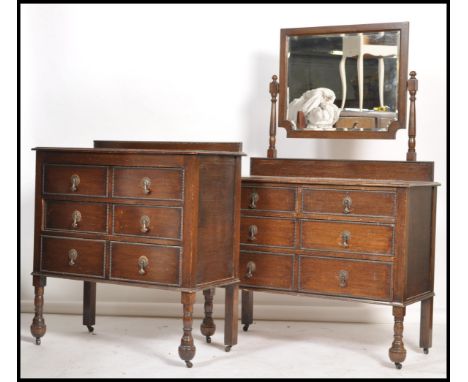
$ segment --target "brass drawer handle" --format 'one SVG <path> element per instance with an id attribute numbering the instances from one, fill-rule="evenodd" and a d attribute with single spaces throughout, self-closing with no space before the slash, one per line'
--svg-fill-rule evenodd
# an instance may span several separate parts
<path id="1" fill-rule="evenodd" d="M 347 196 L 343 199 L 343 204 L 344 208 L 343 212 L 346 214 L 349 214 L 351 211 L 352 200 L 351 197 Z"/>
<path id="2" fill-rule="evenodd" d="M 145 178 L 142 178 L 141 183 L 143 190 L 144 194 L 148 195 L 149 194 L 151 193 L 151 187 L 150 189 L 151 183 L 151 179 L 147 177 L 143 177 Z"/>
<path id="3" fill-rule="evenodd" d="M 256 209 L 257 207 L 256 203 L 257 203 L 259 199 L 259 194 L 257 192 L 253 192 L 250 194 L 250 198 L 249 207 L 251 209 Z"/>
<path id="4" fill-rule="evenodd" d="M 339 275 L 339 286 L 343 288 L 347 286 L 348 279 L 349 275 L 348 271 L 342 270 L 340 270 Z"/>
<path id="5" fill-rule="evenodd" d="M 77 174 L 73 174 L 70 179 L 71 181 L 71 190 L 72 192 L 76 192 L 78 190 L 78 186 L 80 183 L 80 178 Z"/>
<path id="6" fill-rule="evenodd" d="M 148 267 L 149 263 L 149 261 L 147 257 L 145 256 L 140 256 L 138 260 L 139 272 L 140 275 L 142 275 L 146 274 L 146 268 Z"/>
<path id="7" fill-rule="evenodd" d="M 341 235 L 342 241 L 342 243 L 341 243 L 343 247 L 347 248 L 349 247 L 349 243 L 351 236 L 350 232 L 348 231 L 343 231 Z"/>
<path id="8" fill-rule="evenodd" d="M 249 261 L 247 264 L 247 272 L 245 276 L 248 279 L 253 277 L 253 273 L 254 273 L 256 269 L 256 265 L 253 261 Z"/>
<path id="9" fill-rule="evenodd" d="M 72 212 L 72 228 L 76 228 L 78 227 L 78 223 L 81 222 L 82 218 L 80 211 L 76 210 Z"/>
<path id="10" fill-rule="evenodd" d="M 249 233 L 248 240 L 250 241 L 254 241 L 256 240 L 256 236 L 258 232 L 258 227 L 255 225 L 250 225 L 248 229 L 248 235 Z"/>
<path id="11" fill-rule="evenodd" d="M 68 253 L 69 263 L 67 263 L 71 266 L 75 265 L 75 262 L 78 256 L 78 253 L 76 249 L 73 248 L 68 251 Z"/>
<path id="12" fill-rule="evenodd" d="M 143 233 L 147 233 L 149 230 L 150 219 L 148 216 L 144 215 L 140 218 L 140 231 Z"/>

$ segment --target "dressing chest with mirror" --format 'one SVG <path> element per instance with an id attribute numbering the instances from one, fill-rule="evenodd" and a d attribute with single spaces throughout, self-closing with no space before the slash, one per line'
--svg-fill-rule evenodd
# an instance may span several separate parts
<path id="1" fill-rule="evenodd" d="M 33 280 L 35 291 L 35 315 L 30 330 L 39 345 L 47 329 L 43 315 L 44 289 L 48 276 L 84 281 L 83 322 L 90 332 L 94 330 L 96 301 L 96 283 L 101 282 L 180 291 L 183 308 L 183 334 L 179 348 L 179 355 L 191 368 L 195 350 L 192 334 L 192 315 L 196 292 L 202 290 L 205 297 L 205 317 L 201 325 L 201 332 L 209 343 L 216 327 L 212 317 L 214 292 L 216 287 L 225 287 L 225 343 L 227 352 L 237 341 L 239 227 L 241 166 L 241 143 L 132 142 L 131 147 L 123 148 L 121 142 L 95 141 L 95 148 L 36 148 L 35 234 Z"/>
<path id="2" fill-rule="evenodd" d="M 394 336 L 388 356 L 398 369 L 407 356 L 403 341 L 403 324 L 406 306 L 421 301 L 420 346 L 426 354 L 431 346 L 434 287 L 435 223 L 437 183 L 434 182 L 434 162 L 417 162 L 415 149 L 416 121 L 415 99 L 417 88 L 416 73 L 411 72 L 407 81 L 408 43 L 409 23 L 364 25 L 289 29 L 281 29 L 280 78 L 274 76 L 270 85 L 271 101 L 270 134 L 267 158 L 251 158 L 251 175 L 242 179 L 240 253 L 240 273 L 242 293 L 242 324 L 245 332 L 253 321 L 253 292 L 258 291 L 322 297 L 389 305 L 392 309 L 394 320 Z M 410 96 L 407 161 L 288 159 L 277 158 L 276 143 L 276 102 L 279 95 L 278 125 L 286 129 L 290 138 L 394 139 L 397 131 L 406 127 L 407 90 Z"/>

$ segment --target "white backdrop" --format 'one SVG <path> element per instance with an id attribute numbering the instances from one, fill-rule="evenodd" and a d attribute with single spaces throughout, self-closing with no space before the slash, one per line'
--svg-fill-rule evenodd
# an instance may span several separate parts
<path id="1" fill-rule="evenodd" d="M 419 82 L 417 101 L 417 143 L 418 161 L 435 161 L 435 180 L 443 183 L 438 192 L 435 287 L 435 319 L 445 322 L 446 294 L 446 15 L 444 5 L 23 5 L 21 25 L 21 306 L 23 311 L 32 311 L 33 290 L 32 286 L 34 189 L 34 154 L 30 149 L 36 146 L 91 147 L 93 139 L 213 141 L 241 141 L 248 156 L 266 156 L 270 101 L 268 86 L 271 76 L 279 71 L 279 28 L 410 21 L 409 70 L 417 70 Z M 389 307 L 309 298 L 257 293 L 255 299 L 255 318 L 381 322 L 392 322 Z M 284 129 L 278 129 L 278 157 L 357 159 L 404 160 L 407 147 L 407 131 L 399 130 L 396 140 L 324 140 L 286 139 Z M 103 314 L 179 315 L 181 310 L 179 295 L 174 292 L 99 284 L 97 312 Z M 80 312 L 83 283 L 49 278 L 45 293 L 45 312 Z M 407 310 L 407 321 L 418 320 L 419 303 Z M 243 175 L 249 175 L 249 158 L 243 158 Z M 196 316 L 202 311 L 202 294 L 197 297 Z M 214 304 L 222 304 L 223 290 L 218 289 Z M 215 316 L 223 315 L 222 305 L 216 305 Z"/>

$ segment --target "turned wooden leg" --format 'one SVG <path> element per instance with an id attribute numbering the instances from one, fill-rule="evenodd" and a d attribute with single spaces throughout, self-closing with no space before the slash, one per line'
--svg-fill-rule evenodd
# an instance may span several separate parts
<path id="1" fill-rule="evenodd" d="M 428 354 L 430 346 L 432 348 L 432 338 L 433 316 L 433 297 L 432 297 L 421 302 L 421 307 L 420 330 L 420 347 L 423 348 L 425 354 Z"/>
<path id="2" fill-rule="evenodd" d="M 242 303 L 241 320 L 243 325 L 244 325 L 242 330 L 247 331 L 249 327 L 253 322 L 253 293 L 252 291 L 242 290 Z"/>
<path id="3" fill-rule="evenodd" d="M 33 285 L 35 289 L 35 300 L 34 298 L 35 313 L 31 327 L 31 331 L 32 335 L 36 338 L 36 345 L 41 345 L 41 337 L 46 333 L 46 327 L 45 322 L 43 316 L 43 300 L 44 288 L 46 285 L 46 278 L 42 276 L 33 276 Z"/>
<path id="4" fill-rule="evenodd" d="M 196 295 L 195 292 L 181 292 L 181 301 L 183 305 L 183 335 L 181 339 L 181 343 L 178 349 L 179 354 L 180 358 L 186 362 L 186 366 L 190 368 L 194 365 L 189 361 L 194 358 L 196 349 L 194 345 L 192 334 L 193 308 L 193 303 L 194 305 Z"/>
<path id="5" fill-rule="evenodd" d="M 402 367 L 401 363 L 405 360 L 406 356 L 406 349 L 404 348 L 403 337 L 403 330 L 404 328 L 403 323 L 406 310 L 406 307 L 393 306 L 394 326 L 394 340 L 390 349 L 389 350 L 389 356 L 392 362 L 394 362 L 397 369 L 401 369 Z"/>
<path id="6" fill-rule="evenodd" d="M 84 281 L 83 307 L 83 325 L 87 326 L 89 333 L 94 331 L 95 320 L 96 302 L 96 283 L 92 282 Z"/>
<path id="7" fill-rule="evenodd" d="M 237 284 L 233 285 L 226 286 L 225 301 L 225 322 L 224 335 L 225 351 L 228 353 L 233 345 L 237 344 L 238 328 L 238 294 L 239 288 Z"/>
<path id="8" fill-rule="evenodd" d="M 212 313 L 213 315 L 213 299 L 215 292 L 215 288 L 211 288 L 203 291 L 204 299 L 205 297 L 204 309 L 205 315 L 202 323 L 200 328 L 202 334 L 206 337 L 206 341 L 211 344 L 211 336 L 215 334 L 216 326 L 213 320 Z"/>

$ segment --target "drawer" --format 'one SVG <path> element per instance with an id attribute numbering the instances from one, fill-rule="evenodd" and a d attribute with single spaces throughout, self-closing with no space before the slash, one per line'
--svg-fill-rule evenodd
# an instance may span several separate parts
<path id="1" fill-rule="evenodd" d="M 46 164 L 44 167 L 43 190 L 44 194 L 67 194 L 93 196 L 103 197 L 107 196 L 107 167 L 101 166 L 84 166 L 64 165 Z"/>
<path id="2" fill-rule="evenodd" d="M 181 222 L 182 208 L 178 207 L 159 207 L 120 205 L 113 205 L 113 233 L 120 235 L 133 235 L 147 237 L 166 239 L 171 239 L 182 240 L 182 235 Z"/>
<path id="3" fill-rule="evenodd" d="M 104 278 L 105 256 L 105 241 L 81 239 L 76 239 L 47 236 L 41 236 L 40 269 L 44 272 L 89 276 Z"/>
<path id="4" fill-rule="evenodd" d="M 295 221 L 291 219 L 270 218 L 260 217 L 242 216 L 241 219 L 240 236 L 242 244 L 246 244 L 263 246 L 286 247 L 294 247 L 295 243 Z"/>
<path id="5" fill-rule="evenodd" d="M 258 187 L 248 185 L 250 186 L 242 186 L 241 201 L 241 209 L 275 211 L 295 211 L 296 193 L 296 188 Z"/>
<path id="6" fill-rule="evenodd" d="M 306 213 L 317 213 L 347 215 L 390 216 L 395 216 L 395 193 L 390 192 L 372 191 L 354 191 L 330 189 L 317 189 L 303 188 L 303 197 L 302 210 Z"/>
<path id="7" fill-rule="evenodd" d="M 107 233 L 107 214 L 108 208 L 107 204 L 97 203 L 88 203 L 68 201 L 55 201 L 47 200 L 45 206 L 45 230 L 62 230 L 82 232 L 86 232 Z"/>
<path id="8" fill-rule="evenodd" d="M 336 123 L 334 128 L 338 128 L 359 129 L 376 129 L 376 119 L 372 117 L 340 117 Z"/>
<path id="9" fill-rule="evenodd" d="M 113 182 L 112 197 L 118 197 L 135 199 L 148 199 L 183 200 L 183 169 L 167 168 L 149 168 L 143 167 L 139 168 L 123 167 L 113 167 Z"/>
<path id="10" fill-rule="evenodd" d="M 179 286 L 181 283 L 181 248 L 175 247 L 141 244 L 135 244 L 116 242 L 111 242 L 110 269 L 110 279 L 119 280 L 128 280 Z"/>
<path id="11" fill-rule="evenodd" d="M 319 257 L 313 257 L 299 256 L 299 291 L 336 295 L 357 297 L 382 300 L 391 300 L 392 265 L 387 263 L 379 262 L 356 260 L 335 259 Z"/>
<path id="12" fill-rule="evenodd" d="M 293 289 L 294 269 L 294 255 L 290 254 L 263 253 L 257 252 L 249 252 L 241 251 L 240 256 L 240 266 L 239 270 L 241 286 L 244 285 L 256 286 L 260 287 L 278 289 L 284 289 L 289 290 Z"/>
<path id="13" fill-rule="evenodd" d="M 393 226 L 389 225 L 366 224 L 362 223 L 337 222 L 301 220 L 301 247 L 305 249 L 314 249 L 340 251 L 359 252 L 390 255 L 393 254 Z"/>

